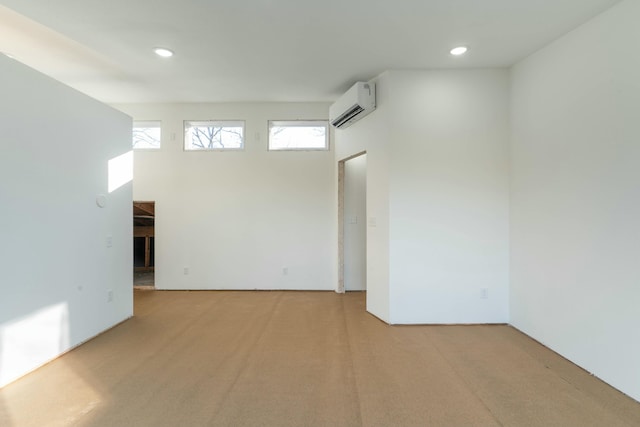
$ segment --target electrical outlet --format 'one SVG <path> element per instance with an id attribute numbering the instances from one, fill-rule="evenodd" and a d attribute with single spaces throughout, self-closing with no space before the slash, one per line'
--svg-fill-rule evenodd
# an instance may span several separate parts
<path id="1" fill-rule="evenodd" d="M 287 274 L 288 276 L 289 269 L 288 271 L 288 267 L 283 267 L 282 270 L 282 274 L 286 276 Z"/>
<path id="2" fill-rule="evenodd" d="M 183 269 L 184 275 L 189 275 L 189 267 L 184 267 L 184 271 Z"/>
<path id="3" fill-rule="evenodd" d="M 488 288 L 481 288 L 480 291 L 480 298 L 483 299 L 488 299 L 489 295 Z"/>
<path id="4" fill-rule="evenodd" d="M 113 290 L 109 289 L 108 291 L 107 289 L 107 302 L 112 302 L 113 300 Z"/>
<path id="5" fill-rule="evenodd" d="M 106 238 L 106 245 L 109 249 L 110 248 L 113 246 L 113 236 L 111 235 L 107 235 Z"/>

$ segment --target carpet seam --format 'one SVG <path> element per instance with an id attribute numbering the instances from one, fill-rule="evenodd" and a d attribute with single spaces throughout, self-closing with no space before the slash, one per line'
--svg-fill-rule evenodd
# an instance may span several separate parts
<path id="1" fill-rule="evenodd" d="M 362 404 L 358 387 L 358 384 L 355 367 L 353 350 L 351 344 L 351 335 L 349 330 L 349 326 L 346 315 L 344 296 L 343 295 L 342 302 L 342 307 L 343 323 L 346 334 L 349 353 L 350 364 L 353 374 L 353 383 L 358 404 L 358 413 L 360 422 L 360 426 L 364 426 L 362 408 Z"/>
<path id="2" fill-rule="evenodd" d="M 444 355 L 434 340 L 427 332 L 428 331 L 423 331 L 423 335 L 425 335 L 429 341 L 433 346 L 440 356 L 444 361 L 450 368 L 455 375 L 459 378 L 466 387 L 475 397 L 489 413 L 493 418 L 499 425 L 499 426 L 504 427 L 504 425 L 501 421 L 497 416 L 486 403 L 473 389 L 469 383 L 459 372 L 456 368 Z"/>
<path id="3" fill-rule="evenodd" d="M 282 303 L 283 296 L 280 294 L 277 299 L 270 312 L 268 320 L 264 322 L 260 333 L 247 352 L 240 369 L 235 376 L 232 382 L 224 393 L 224 398 L 220 400 L 213 410 L 213 415 L 209 420 L 211 424 L 209 425 L 216 425 L 215 421 L 219 416 L 218 412 L 220 408 L 224 406 L 225 402 L 227 402 L 232 392 L 237 385 L 240 378 L 247 368 L 247 362 L 253 353 L 251 350 L 255 349 L 258 344 L 264 339 L 265 332 L 274 319 L 277 307 Z"/>

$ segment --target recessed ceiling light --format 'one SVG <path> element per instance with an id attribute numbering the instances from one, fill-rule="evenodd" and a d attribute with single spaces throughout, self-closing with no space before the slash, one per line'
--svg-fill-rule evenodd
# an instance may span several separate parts
<path id="1" fill-rule="evenodd" d="M 159 48 L 154 48 L 154 52 L 159 56 L 166 58 L 172 57 L 174 55 L 173 51 L 170 50 L 166 48 L 158 47 Z"/>
<path id="2" fill-rule="evenodd" d="M 464 54 L 467 52 L 468 48 L 465 46 L 458 46 L 460 47 L 456 47 L 450 50 L 450 54 L 455 56 L 459 56 Z"/>

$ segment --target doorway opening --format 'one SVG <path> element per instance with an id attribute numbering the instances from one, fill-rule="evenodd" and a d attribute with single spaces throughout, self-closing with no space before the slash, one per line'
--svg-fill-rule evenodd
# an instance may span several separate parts
<path id="1" fill-rule="evenodd" d="M 342 293 L 348 291 L 366 291 L 366 236 L 367 232 L 366 223 L 366 164 L 366 152 L 362 152 L 338 162 L 339 200 L 339 249 L 339 278 L 337 292 Z"/>
<path id="2" fill-rule="evenodd" d="M 133 283 L 135 287 L 150 289 L 155 287 L 155 265 L 154 261 L 155 255 L 155 201 L 133 201 L 133 234 L 134 276 Z"/>

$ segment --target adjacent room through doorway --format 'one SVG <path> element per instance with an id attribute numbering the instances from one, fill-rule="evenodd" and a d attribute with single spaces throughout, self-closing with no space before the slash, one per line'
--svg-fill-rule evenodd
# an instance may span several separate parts
<path id="1" fill-rule="evenodd" d="M 155 249 L 155 201 L 133 201 L 133 234 L 134 278 L 133 283 L 135 287 L 153 288 L 155 283 L 154 271 L 155 265 L 154 261 Z"/>

